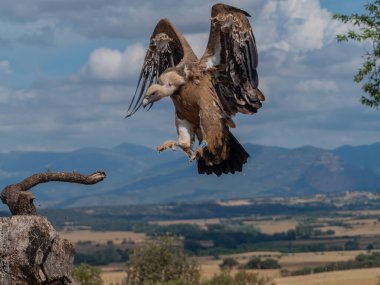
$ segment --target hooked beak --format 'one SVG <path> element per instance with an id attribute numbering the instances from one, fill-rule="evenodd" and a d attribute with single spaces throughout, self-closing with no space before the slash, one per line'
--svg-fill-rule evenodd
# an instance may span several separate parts
<path id="1" fill-rule="evenodd" d="M 153 103 L 161 99 L 161 96 L 157 93 L 159 92 L 152 92 L 154 93 L 149 93 L 145 94 L 142 104 L 144 108 L 148 105 Z"/>
<path id="2" fill-rule="evenodd" d="M 143 107 L 145 108 L 150 102 L 150 101 L 146 95 L 143 100 Z"/>

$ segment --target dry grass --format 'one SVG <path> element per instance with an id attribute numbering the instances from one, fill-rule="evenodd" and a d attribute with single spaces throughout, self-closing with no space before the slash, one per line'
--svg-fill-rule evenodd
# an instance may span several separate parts
<path id="1" fill-rule="evenodd" d="M 125 240 L 129 241 L 133 241 L 136 243 L 143 243 L 146 239 L 146 235 L 144 234 L 125 231 L 114 231 L 100 232 L 88 230 L 77 230 L 73 231 L 63 231 L 58 233 L 61 237 L 66 239 L 73 243 L 89 241 L 101 244 L 104 244 L 111 240 L 115 244 L 120 244 Z"/>
<path id="2" fill-rule="evenodd" d="M 123 264 L 108 264 L 110 265 L 103 266 L 100 268 L 102 272 L 101 277 L 104 283 L 104 285 L 119 284 L 125 279 L 126 275 L 125 269 L 125 265 Z"/>
<path id="3" fill-rule="evenodd" d="M 211 260 L 211 257 L 210 260 L 203 260 L 199 262 L 201 267 L 201 276 L 202 280 L 206 280 L 211 278 L 215 275 L 221 272 L 219 265 L 221 262 L 221 260 Z M 256 272 L 260 274 L 262 276 L 267 276 L 272 278 L 279 277 L 280 277 L 280 270 L 276 269 L 272 270 L 246 270 L 249 272 Z M 235 274 L 237 270 L 235 268 L 233 271 L 232 269 L 232 274 Z"/>
<path id="4" fill-rule="evenodd" d="M 361 236 L 380 235 L 380 222 L 376 219 L 358 219 L 350 217 L 346 217 L 330 218 L 322 217 L 317 220 L 317 223 L 325 225 L 314 229 L 320 229 L 324 231 L 331 229 L 335 232 L 335 237 L 346 236 Z M 283 232 L 287 232 L 289 230 L 295 229 L 299 222 L 303 220 L 293 219 L 284 219 L 280 216 L 278 217 L 265 217 L 261 220 L 245 220 L 240 218 L 228 219 L 229 220 L 243 221 L 246 224 L 252 225 L 256 227 L 266 234 L 271 234 Z M 214 224 L 222 223 L 225 219 L 214 218 L 210 219 L 197 219 L 161 221 L 152 222 L 161 225 L 186 224 L 193 224 L 205 228 L 209 225 Z M 327 223 L 333 221 L 340 221 L 351 226 L 350 228 L 338 226 L 328 226 Z M 359 211 L 345 212 L 355 215 L 360 214 L 374 214 L 380 212 L 380 211 Z M 231 206 L 235 203 L 249 203 L 249 201 L 243 200 L 239 200 L 237 201 L 233 201 L 219 202 Z M 295 200 L 294 203 L 298 203 L 301 201 Z M 343 210 L 341 213 L 345 213 Z"/>
<path id="5" fill-rule="evenodd" d="M 212 260 L 211 258 L 207 260 L 206 259 L 199 261 L 200 267 L 201 265 L 202 279 L 204 280 L 212 278 L 214 275 L 220 272 L 219 265 L 221 261 L 219 260 Z"/>
<path id="6" fill-rule="evenodd" d="M 337 237 L 342 236 L 368 236 L 379 235 L 380 233 L 380 224 L 378 220 L 376 219 L 354 219 L 352 220 L 342 220 L 345 224 L 350 225 L 350 227 L 332 226 L 327 226 L 319 228 L 320 229 L 324 231 L 331 229 L 336 233 L 333 235 Z"/>
<path id="7" fill-rule="evenodd" d="M 262 221 L 251 221 L 245 222 L 245 224 L 249 224 L 255 226 L 255 227 L 260 229 L 262 233 L 269 234 L 271 234 L 283 232 L 287 232 L 288 230 L 295 229 L 298 223 L 297 221 L 293 220 L 266 220 Z"/>
<path id="8" fill-rule="evenodd" d="M 244 221 L 244 224 L 252 225 L 260 229 L 263 233 L 270 234 L 285 232 L 292 229 L 295 229 L 298 223 L 296 220 L 277 220 L 273 218 L 268 218 L 268 220 L 252 221 Z M 224 219 L 214 218 L 210 219 L 198 219 L 176 220 L 172 220 L 168 221 L 162 220 L 163 221 L 151 222 L 153 223 L 161 225 L 189 224 L 197 225 L 205 229 L 209 225 L 222 223 Z M 232 220 L 240 220 L 238 219 L 229 219 Z"/>
<path id="9" fill-rule="evenodd" d="M 326 252 L 286 254 L 282 254 L 278 252 L 252 252 L 240 254 L 224 255 L 218 261 L 211 257 L 202 257 L 198 258 L 198 262 L 200 263 L 202 271 L 202 278 L 207 279 L 220 272 L 219 264 L 221 264 L 223 258 L 231 257 L 236 259 L 240 264 L 244 264 L 252 257 L 274 258 L 278 259 L 283 269 L 292 270 L 296 270 L 304 267 L 313 266 L 319 266 L 334 262 L 345 261 L 355 258 L 357 254 L 364 253 L 364 251 L 339 251 L 335 252 Z M 280 277 L 280 270 L 258 270 L 259 274 L 273 277 Z M 380 274 L 380 268 L 379 270 L 379 276 Z"/>
<path id="10" fill-rule="evenodd" d="M 223 258 L 230 257 L 236 258 L 240 264 L 246 263 L 251 257 L 256 256 L 278 258 L 282 268 L 290 271 L 306 267 L 314 267 L 333 262 L 344 261 L 355 258 L 356 255 L 365 251 L 347 251 L 345 252 L 303 253 L 289 254 L 282 254 L 278 252 L 251 252 L 240 254 L 234 254 L 226 256 L 221 256 L 221 259 L 216 260 L 212 257 L 201 257 L 197 259 L 201 266 L 203 280 L 211 278 L 220 271 L 219 265 Z M 255 271 L 261 274 L 275 278 L 276 285 L 376 285 L 377 278 L 380 274 L 380 269 L 363 269 L 359 270 L 342 271 L 309 275 L 305 276 L 285 277 L 281 277 L 280 270 L 267 270 Z M 330 221 L 341 221 L 353 228 L 348 228 L 336 226 L 324 226 L 319 229 L 325 230 L 330 229 L 335 231 L 335 236 L 380 236 L 380 222 L 375 219 L 358 219 L 354 217 L 324 218 L 320 217 L 317 222 L 326 225 Z M 90 241 L 98 243 L 105 243 L 111 239 L 115 244 L 121 243 L 124 239 L 138 243 L 146 240 L 146 235 L 129 232 L 97 232 L 86 230 L 81 231 L 61 232 L 61 236 L 73 242 L 84 241 Z M 285 232 L 296 227 L 298 223 L 298 219 L 292 219 L 284 220 L 283 217 L 268 217 L 264 220 L 244 221 L 244 223 L 252 225 L 260 229 L 263 233 L 270 234 L 281 232 Z M 119 282 L 125 277 L 123 263 L 111 269 L 109 268 L 101 274 L 106 285 Z M 197 219 L 166 221 L 160 221 L 155 223 L 162 225 L 183 224 L 194 224 L 203 227 L 212 224 L 217 224 L 223 222 L 223 219 Z M 366 214 L 378 214 L 380 211 L 367 211 Z M 231 201 L 234 203 L 245 203 L 243 199 L 242 201 Z M 355 215 L 358 212 L 349 212 Z M 240 217 L 236 221 L 242 221 Z M 295 201 L 298 203 L 302 201 Z"/>
<path id="11" fill-rule="evenodd" d="M 295 270 L 300 269 L 304 267 L 315 267 L 324 265 L 330 263 L 351 260 L 349 259 L 354 259 L 357 255 L 361 253 L 366 253 L 363 251 L 337 251 L 335 252 L 319 252 L 301 253 L 284 255 L 280 258 L 279 262 L 283 268 L 290 270 Z"/>
<path id="12" fill-rule="evenodd" d="M 190 224 L 197 225 L 204 228 L 208 225 L 215 224 L 219 224 L 221 221 L 221 219 L 217 218 L 212 218 L 210 219 L 197 219 L 177 220 L 171 220 L 167 221 L 163 220 L 162 221 L 152 222 L 153 223 L 164 226 L 168 225 L 185 224 Z"/>
<path id="13" fill-rule="evenodd" d="M 275 278 L 276 285 L 375 285 L 377 281 L 380 274 L 380 268 L 372 268 L 370 269 L 362 269 L 332 272 L 309 275 L 304 276 L 284 277 Z"/>
<path id="14" fill-rule="evenodd" d="M 119 284 L 126 278 L 126 275 L 125 271 L 104 271 L 101 273 L 101 277 L 104 283 L 104 285 Z"/>
<path id="15" fill-rule="evenodd" d="M 278 258 L 283 269 L 294 270 L 309 266 L 320 266 L 331 262 L 344 261 L 355 258 L 355 256 L 365 251 L 356 251 L 342 252 L 337 252 L 303 253 L 289 254 L 285 255 L 278 252 L 252 252 L 240 254 L 225 255 L 217 260 L 210 256 L 196 258 L 201 267 L 202 276 L 202 280 L 206 280 L 211 278 L 216 274 L 220 273 L 219 263 L 220 265 L 223 258 L 229 257 L 233 257 L 241 264 L 246 263 L 251 257 L 256 256 Z M 380 275 L 380 269 L 374 269 L 342 271 L 304 276 L 288 277 L 281 277 L 280 270 L 250 270 L 250 272 L 256 272 L 263 276 L 267 276 L 275 279 L 277 285 L 367 285 L 375 285 L 376 276 Z M 125 276 L 123 265 L 116 265 L 103 267 L 102 279 L 105 281 L 105 285 L 109 285 L 113 283 L 120 282 Z M 341 283 L 334 283 L 335 278 Z M 349 283 L 354 279 L 356 283 Z"/>

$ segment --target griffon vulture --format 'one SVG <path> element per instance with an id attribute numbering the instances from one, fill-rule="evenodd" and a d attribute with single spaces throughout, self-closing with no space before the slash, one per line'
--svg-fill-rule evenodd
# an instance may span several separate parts
<path id="1" fill-rule="evenodd" d="M 191 161 L 197 160 L 199 174 L 219 174 L 240 172 L 249 155 L 243 147 L 231 133 L 228 129 L 236 127 L 231 117 L 238 112 L 245 114 L 253 114 L 262 106 L 261 102 L 266 99 L 258 88 L 258 77 L 257 70 L 258 58 L 254 35 L 247 17 L 251 17 L 248 13 L 235 7 L 222 4 L 217 4 L 212 7 L 210 34 L 206 50 L 201 59 L 199 60 L 184 37 L 167 18 L 160 20 L 154 30 L 139 78 L 135 94 L 129 107 L 127 117 L 132 116 L 141 106 L 150 108 L 154 102 L 170 96 L 175 106 L 175 119 L 178 136 L 178 141 L 166 141 L 156 149 L 161 152 L 169 148 L 175 150 L 177 146 L 184 151 Z M 198 140 L 198 145 L 193 151 L 193 144 L 196 136 Z"/>

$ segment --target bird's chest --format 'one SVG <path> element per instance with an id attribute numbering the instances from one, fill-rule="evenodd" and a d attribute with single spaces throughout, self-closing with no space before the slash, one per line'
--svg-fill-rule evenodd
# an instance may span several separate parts
<path id="1" fill-rule="evenodd" d="M 176 109 L 176 113 L 183 119 L 188 121 L 195 126 L 199 124 L 199 101 L 197 97 L 198 95 L 197 89 L 186 85 L 181 88 L 177 94 L 171 96 L 171 97 Z"/>

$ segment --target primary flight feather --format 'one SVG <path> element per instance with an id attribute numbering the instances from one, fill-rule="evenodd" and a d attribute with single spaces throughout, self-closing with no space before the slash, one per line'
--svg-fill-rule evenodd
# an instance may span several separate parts
<path id="1" fill-rule="evenodd" d="M 156 149 L 160 151 L 170 148 L 174 150 L 179 146 L 192 161 L 197 160 L 199 173 L 219 175 L 241 171 L 249 156 L 243 147 L 231 133 L 228 129 L 236 127 L 232 117 L 238 112 L 246 114 L 256 113 L 265 97 L 258 88 L 258 77 L 257 70 L 258 58 L 255 40 L 251 27 L 247 18 L 251 16 L 246 12 L 234 7 L 222 4 L 216 4 L 212 8 L 209 40 L 205 52 L 199 61 L 187 41 L 167 18 L 159 21 L 151 37 L 150 43 L 139 78 L 135 94 L 128 109 L 127 117 L 132 116 L 141 106 L 150 108 L 153 103 L 165 97 L 171 97 L 175 107 L 176 125 L 178 136 L 178 141 L 166 141 Z M 196 136 L 199 143 L 197 147 L 192 149 Z"/>

